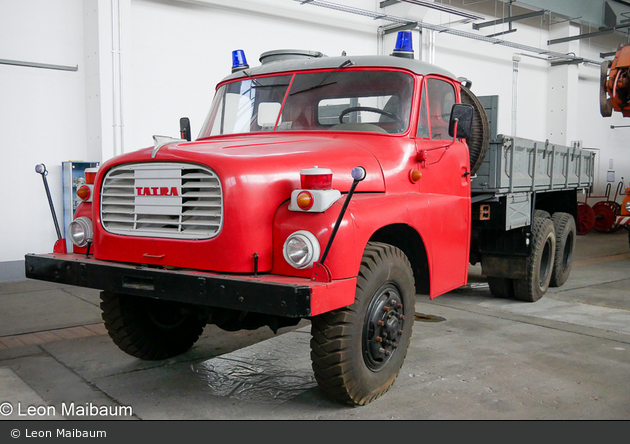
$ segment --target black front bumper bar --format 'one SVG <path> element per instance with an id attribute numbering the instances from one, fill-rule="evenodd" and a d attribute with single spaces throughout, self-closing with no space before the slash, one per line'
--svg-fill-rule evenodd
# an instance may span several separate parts
<path id="1" fill-rule="evenodd" d="M 309 317 L 311 313 L 311 288 L 307 285 L 274 282 L 264 279 L 264 275 L 260 275 L 256 278 L 248 276 L 229 276 L 210 273 L 179 270 L 169 270 L 102 261 L 75 254 L 26 254 L 25 259 L 25 273 L 27 278 L 133 295 L 199 305 L 232 309 L 289 317 Z"/>

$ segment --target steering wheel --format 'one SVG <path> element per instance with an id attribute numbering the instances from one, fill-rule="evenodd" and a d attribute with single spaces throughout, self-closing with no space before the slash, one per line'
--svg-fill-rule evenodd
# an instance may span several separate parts
<path id="1" fill-rule="evenodd" d="M 366 111 L 378 113 L 386 116 L 390 118 L 398 123 L 402 126 L 404 126 L 405 122 L 393 113 L 378 108 L 361 106 L 351 107 L 345 109 L 340 113 L 339 118 L 340 123 L 344 123 L 342 118 L 347 114 L 358 111 Z"/>

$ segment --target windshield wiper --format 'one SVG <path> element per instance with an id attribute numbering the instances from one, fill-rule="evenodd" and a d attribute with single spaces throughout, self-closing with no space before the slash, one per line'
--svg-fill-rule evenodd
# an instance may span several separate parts
<path id="1" fill-rule="evenodd" d="M 258 86 L 262 86 L 259 82 L 248 73 L 244 70 L 240 71 L 251 80 L 254 85 Z"/>
<path id="2" fill-rule="evenodd" d="M 289 83 L 284 83 L 272 84 L 264 85 L 257 80 L 244 70 L 242 70 L 243 74 L 250 79 L 253 85 L 252 88 L 271 88 L 284 86 L 288 86 L 291 84 Z"/>
<path id="3" fill-rule="evenodd" d="M 290 94 L 290 96 L 309 91 L 318 88 L 330 85 L 337 83 L 336 81 L 327 83 L 324 83 L 330 76 L 338 70 L 343 68 L 354 64 L 349 58 L 332 71 L 327 74 L 318 84 Z"/>

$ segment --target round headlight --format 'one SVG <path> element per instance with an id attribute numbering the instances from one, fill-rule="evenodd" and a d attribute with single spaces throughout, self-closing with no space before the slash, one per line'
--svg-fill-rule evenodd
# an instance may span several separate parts
<path id="1" fill-rule="evenodd" d="M 73 244 L 78 247 L 86 247 L 88 240 L 92 240 L 92 223 L 90 219 L 86 217 L 79 217 L 71 222 L 68 228 L 70 235 L 70 239 Z"/>
<path id="2" fill-rule="evenodd" d="M 629 201 L 625 203 L 625 210 L 628 212 L 630 212 L 630 201 Z"/>
<path id="3" fill-rule="evenodd" d="M 299 269 L 303 269 L 311 267 L 313 263 L 319 259 L 320 251 L 320 246 L 316 237 L 311 233 L 304 230 L 300 230 L 290 235 L 286 240 L 283 247 L 283 254 L 286 261 L 295 268 Z"/>

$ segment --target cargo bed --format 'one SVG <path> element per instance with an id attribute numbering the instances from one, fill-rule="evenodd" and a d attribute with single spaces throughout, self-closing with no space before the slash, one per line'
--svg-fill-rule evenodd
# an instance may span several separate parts
<path id="1" fill-rule="evenodd" d="M 471 192 L 473 196 L 480 193 L 503 194 L 530 192 L 543 192 L 570 189 L 586 189 L 591 187 L 593 183 L 594 165 L 594 152 L 582 149 L 577 146 L 570 147 L 504 135 L 498 135 L 497 139 L 491 141 L 484 161 L 471 181 Z"/>

